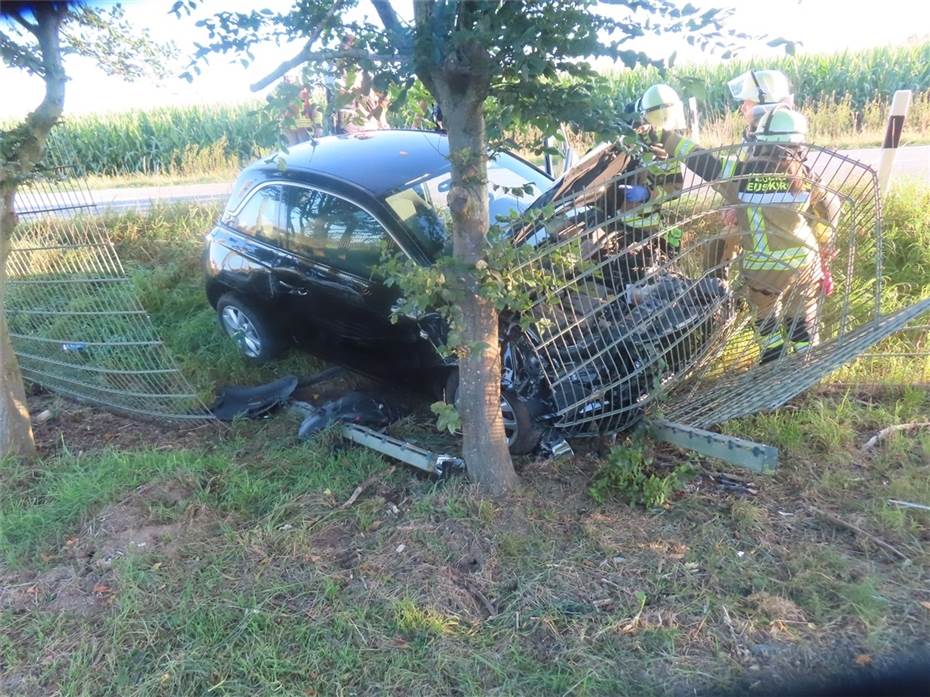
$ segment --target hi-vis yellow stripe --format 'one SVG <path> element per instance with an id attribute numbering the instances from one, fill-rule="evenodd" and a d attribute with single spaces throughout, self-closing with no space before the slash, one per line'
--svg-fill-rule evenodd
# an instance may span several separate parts
<path id="1" fill-rule="evenodd" d="M 644 228 L 657 226 L 662 224 L 662 220 L 658 213 L 646 211 L 642 213 L 630 214 L 621 217 L 623 224 L 633 228 Z"/>
<path id="2" fill-rule="evenodd" d="M 672 156 L 675 157 L 687 157 L 697 146 L 697 144 L 687 139 L 681 139 L 676 146 Z"/>
<path id="3" fill-rule="evenodd" d="M 748 270 L 794 270 L 801 267 L 808 259 L 808 250 L 804 247 L 797 247 L 774 250 L 770 249 L 763 213 L 761 207 L 748 207 L 746 211 L 753 240 L 753 250 L 747 254 L 743 261 L 744 268 Z"/>

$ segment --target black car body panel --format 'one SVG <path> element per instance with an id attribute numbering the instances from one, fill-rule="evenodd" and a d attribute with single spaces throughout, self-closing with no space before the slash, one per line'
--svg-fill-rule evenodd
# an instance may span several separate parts
<path id="1" fill-rule="evenodd" d="M 204 258 L 208 298 L 215 307 L 220 295 L 230 291 L 262 306 L 293 338 L 301 338 L 309 327 L 322 328 L 338 337 L 364 343 L 401 342 L 425 344 L 438 365 L 446 364 L 432 349 L 439 334 L 430 322 L 426 332 L 410 317 L 391 322 L 391 309 L 400 293 L 386 286 L 371 272 L 380 259 L 382 242 L 422 264 L 429 264 L 448 240 L 434 238 L 445 233 L 434 222 L 431 229 L 418 234 L 425 226 L 409 223 L 419 209 L 403 199 L 388 206 L 391 195 L 415 190 L 428 197 L 422 183 L 448 179 L 450 168 L 447 137 L 439 133 L 418 131 L 380 131 L 346 136 L 331 136 L 303 144 L 247 167 L 237 179 L 223 216 L 208 237 Z M 549 183 L 545 174 L 514 155 L 503 154 L 510 166 L 531 172 L 538 182 Z M 338 221 L 325 229 L 313 229 L 312 222 L 328 218 Z M 508 201 L 490 194 L 501 213 L 509 211 Z M 408 207 L 412 216 L 404 221 L 398 212 L 402 205 Z M 256 222 L 255 209 L 261 209 L 264 200 L 270 213 L 259 211 Z M 418 206 L 427 202 L 411 194 Z"/>

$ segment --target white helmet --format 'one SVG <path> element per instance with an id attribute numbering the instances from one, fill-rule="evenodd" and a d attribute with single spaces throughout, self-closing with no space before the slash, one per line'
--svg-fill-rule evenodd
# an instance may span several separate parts
<path id="1" fill-rule="evenodd" d="M 785 106 L 781 106 L 768 112 L 760 121 L 753 134 L 756 141 L 766 143 L 776 143 L 797 144 L 805 142 L 808 130 L 808 123 L 805 116 L 799 112 Z"/>
<path id="2" fill-rule="evenodd" d="M 728 86 L 731 94 L 734 99 L 741 102 L 748 100 L 761 104 L 784 103 L 793 106 L 793 97 L 789 80 L 780 70 L 750 70 L 729 81 Z"/>
<path id="3" fill-rule="evenodd" d="M 681 98 L 673 88 L 665 84 L 657 84 L 648 88 L 637 103 L 638 110 L 646 121 L 655 128 L 669 130 L 680 130 L 686 128 L 685 112 Z"/>

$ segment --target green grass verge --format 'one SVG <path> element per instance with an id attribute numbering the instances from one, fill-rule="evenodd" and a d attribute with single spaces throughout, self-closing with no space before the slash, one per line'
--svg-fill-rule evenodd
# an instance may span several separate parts
<path id="1" fill-rule="evenodd" d="M 896 436 L 869 459 L 860 452 L 864 437 L 888 422 L 927 416 L 926 395 L 878 405 L 815 396 L 788 413 L 758 416 L 732 424 L 733 433 L 767 439 L 783 448 L 783 467 L 774 477 L 755 477 L 756 497 L 728 493 L 700 477 L 675 504 L 647 511 L 612 499 L 598 505 L 585 494 L 596 461 L 527 464 L 522 492 L 506 500 L 486 499 L 464 482 L 430 483 L 403 469 L 373 485 L 351 507 L 341 507 L 355 485 L 387 465 L 362 449 L 333 450 L 333 440 L 293 446 L 289 417 L 237 427 L 228 440 L 188 451 L 63 454 L 42 463 L 41 474 L 6 462 L 0 469 L 0 556 L 18 583 L 39 585 L 34 606 L 0 609 L 2 672 L 22 679 L 23 694 L 130 695 L 423 694 L 657 695 L 709 685 L 747 685 L 771 675 L 826 675 L 838 669 L 857 670 L 855 658 L 877 662 L 930 636 L 929 598 L 921 585 L 929 567 L 930 513 L 891 507 L 887 498 L 930 501 L 930 435 Z M 169 551 L 164 540 L 119 556 L 86 593 L 92 612 L 53 612 L 55 588 L 29 572 L 72 564 L 68 542 L 94 543 L 93 529 L 115 502 L 145 501 L 151 488 L 167 482 L 183 487 L 184 497 L 170 506 L 140 506 L 136 525 L 181 525 Z M 902 551 L 906 564 L 866 538 L 816 517 L 808 506 L 826 509 Z"/>

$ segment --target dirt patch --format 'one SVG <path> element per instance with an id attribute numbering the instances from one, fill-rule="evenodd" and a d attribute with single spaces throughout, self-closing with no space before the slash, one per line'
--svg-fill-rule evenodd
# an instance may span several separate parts
<path id="1" fill-rule="evenodd" d="M 49 612 L 68 612 L 83 616 L 93 616 L 108 606 L 117 592 L 112 566 L 117 559 L 134 554 L 156 554 L 167 559 L 176 557 L 183 545 L 206 534 L 216 520 L 210 512 L 193 502 L 191 492 L 180 482 L 175 481 L 142 487 L 122 501 L 104 508 L 76 537 L 66 541 L 66 562 L 40 573 L 9 574 L 0 569 L 0 608 L 23 612 L 38 610 Z"/>
<path id="2" fill-rule="evenodd" d="M 141 449 L 176 450 L 203 447 L 216 442 L 222 436 L 224 428 L 217 424 L 180 424 L 148 422 L 138 418 L 111 413 L 98 408 L 71 402 L 50 394 L 41 394 L 28 398 L 30 412 L 33 416 L 33 430 L 37 447 L 41 455 L 51 455 L 65 448 L 76 454 L 110 448 L 125 450 Z"/>

